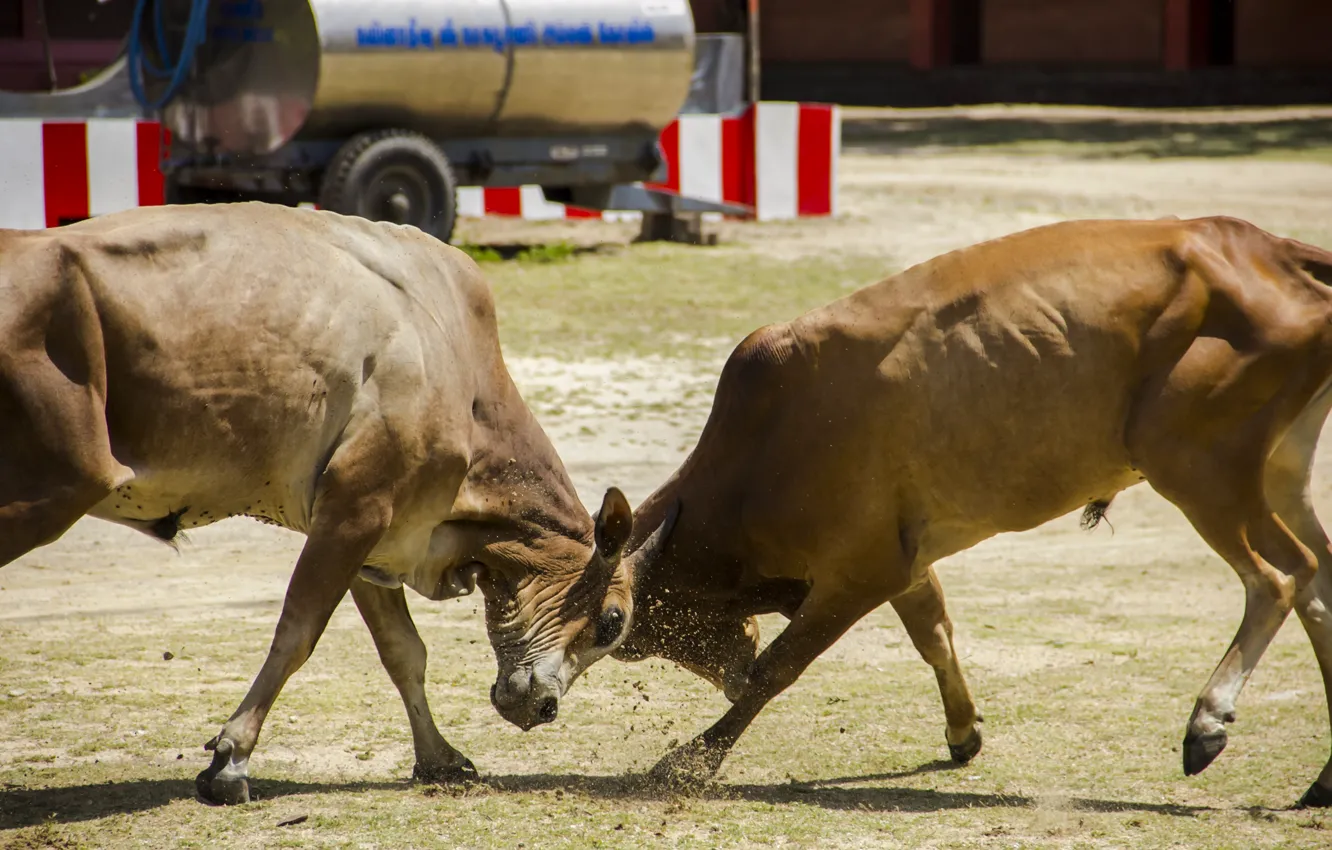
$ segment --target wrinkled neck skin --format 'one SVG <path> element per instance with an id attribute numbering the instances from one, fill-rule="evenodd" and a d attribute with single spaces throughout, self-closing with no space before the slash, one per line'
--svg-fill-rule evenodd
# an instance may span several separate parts
<path id="1" fill-rule="evenodd" d="M 675 504 L 680 506 L 679 518 L 660 555 L 650 562 L 626 556 L 631 565 L 635 616 L 628 635 L 613 656 L 622 661 L 637 661 L 651 656 L 666 659 L 707 680 L 734 702 L 742 691 L 759 644 L 758 621 L 735 606 L 735 592 L 739 579 L 739 567 L 730 561 L 728 541 L 720 536 L 728 523 L 712 510 L 711 498 L 696 493 L 679 472 L 640 505 L 635 513 L 634 532 L 628 551 L 636 554 L 650 530 L 657 528 Z"/>

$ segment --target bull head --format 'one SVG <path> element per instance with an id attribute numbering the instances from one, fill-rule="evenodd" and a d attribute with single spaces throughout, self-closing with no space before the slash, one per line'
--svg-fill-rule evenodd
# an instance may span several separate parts
<path id="1" fill-rule="evenodd" d="M 490 696 L 500 715 L 525 730 L 557 718 L 560 697 L 590 664 L 614 651 L 628 634 L 634 611 L 630 569 L 622 557 L 633 530 L 633 513 L 621 490 L 610 487 L 594 520 L 593 548 L 562 536 L 545 539 L 543 564 L 525 556 L 525 569 L 485 569 L 479 573 L 479 584 L 486 598 L 487 626 L 498 663 L 498 675 Z M 664 522 L 640 550 L 660 545 L 669 532 L 669 522 Z M 550 569 L 546 564 L 569 564 L 574 567 Z"/>

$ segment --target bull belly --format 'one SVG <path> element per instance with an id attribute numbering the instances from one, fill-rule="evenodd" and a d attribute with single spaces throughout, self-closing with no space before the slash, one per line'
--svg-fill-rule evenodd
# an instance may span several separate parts
<path id="1" fill-rule="evenodd" d="M 1043 474 L 1011 475 L 1006 486 L 1002 481 L 987 490 L 970 490 L 964 494 L 954 492 L 946 502 L 936 501 L 926 513 L 919 555 L 928 563 L 964 550 L 998 534 L 1030 530 L 1096 502 L 1108 502 L 1123 490 L 1140 483 L 1140 474 L 1126 465 L 1118 469 L 1108 469 L 1096 474 L 1071 475 Z M 1087 472 L 1083 468 L 1073 472 Z"/>
<path id="2" fill-rule="evenodd" d="M 124 525 L 165 540 L 171 540 L 178 531 L 205 526 L 224 519 L 242 516 L 298 532 L 304 532 L 308 511 L 291 507 L 301 503 L 289 490 L 285 482 L 269 479 L 242 486 L 236 477 L 221 476 L 141 473 L 136 471 L 136 476 L 113 491 L 89 512 L 90 516 Z"/>

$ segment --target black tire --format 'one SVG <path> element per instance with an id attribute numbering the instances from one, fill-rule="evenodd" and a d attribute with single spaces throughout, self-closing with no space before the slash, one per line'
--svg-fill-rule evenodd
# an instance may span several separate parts
<path id="1" fill-rule="evenodd" d="M 373 220 L 412 225 L 447 243 L 451 237 L 456 219 L 456 182 L 447 157 L 433 141 L 418 133 L 396 129 L 360 133 L 346 142 L 330 162 L 323 177 L 319 198 L 320 208 Z"/>

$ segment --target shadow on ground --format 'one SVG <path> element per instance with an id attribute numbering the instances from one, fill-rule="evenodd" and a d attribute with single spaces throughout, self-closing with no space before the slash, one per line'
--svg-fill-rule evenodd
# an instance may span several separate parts
<path id="1" fill-rule="evenodd" d="M 1092 159 L 1202 157 L 1241 157 L 1321 151 L 1332 160 L 1332 118 L 1283 119 L 1208 123 L 1197 120 L 1171 120 L 1095 118 L 1020 118 L 959 115 L 955 116 L 844 118 L 842 135 L 845 150 L 889 154 L 984 147 L 1010 148 L 1016 152 L 1055 153 L 1068 157 Z"/>
<path id="2" fill-rule="evenodd" d="M 571 774 L 498 775 L 474 786 L 425 789 L 426 794 L 479 796 L 561 791 L 603 800 L 672 800 L 684 796 L 696 799 L 817 806 L 825 809 L 925 813 L 967 808 L 1024 808 L 1036 806 L 1035 799 L 1021 795 L 976 793 L 895 787 L 884 783 L 955 767 L 950 761 L 936 761 L 908 771 L 775 784 L 705 783 L 686 791 L 669 791 L 648 784 L 642 775 L 594 776 Z M 12 829 L 50 823 L 75 823 L 158 808 L 179 800 L 197 799 L 192 781 L 172 779 L 144 779 L 102 784 L 30 789 L 0 789 L 0 829 Z M 269 800 L 287 796 L 380 790 L 412 791 L 409 781 L 349 782 L 299 782 L 261 779 L 252 785 L 261 799 Z M 1140 812 L 1189 817 L 1214 809 L 1206 807 L 1072 797 L 1065 802 L 1070 809 L 1105 813 Z"/>
<path id="3" fill-rule="evenodd" d="M 193 779 L 137 779 L 121 782 L 29 789 L 8 787 L 0 790 L 0 830 L 18 828 L 51 822 L 66 823 L 94 820 L 113 815 L 131 814 L 161 807 L 179 800 L 195 800 L 200 805 L 206 805 L 197 796 Z M 262 800 L 294 795 L 379 790 L 410 789 L 410 781 L 350 782 L 297 782 L 278 780 L 252 782 L 252 790 Z"/>
<path id="4" fill-rule="evenodd" d="M 493 777 L 486 784 L 494 790 L 510 793 L 529 793 L 537 791 L 561 789 L 595 798 L 651 800 L 685 796 L 705 800 L 743 801 L 778 805 L 797 804 L 835 810 L 924 813 L 969 808 L 1025 808 L 1037 805 L 1036 799 L 1022 795 L 977 793 L 896 787 L 873 784 L 956 767 L 952 762 L 933 762 L 909 771 L 803 782 L 772 784 L 722 783 L 710 782 L 686 791 L 666 791 L 647 784 L 641 776 L 608 776 L 544 775 Z M 1206 807 L 1083 798 L 1071 798 L 1066 802 L 1070 809 L 1101 812 L 1144 812 L 1189 817 L 1213 810 Z"/>

